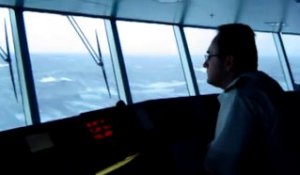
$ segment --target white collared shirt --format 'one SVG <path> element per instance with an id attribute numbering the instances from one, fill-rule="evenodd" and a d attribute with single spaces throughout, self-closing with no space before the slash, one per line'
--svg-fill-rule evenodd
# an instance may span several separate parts
<path id="1" fill-rule="evenodd" d="M 262 72 L 258 71 L 249 73 L 240 76 L 230 83 L 223 93 L 218 96 L 220 107 L 215 132 L 215 137 L 211 143 L 207 154 L 206 165 L 213 174 L 227 175 L 233 175 L 244 174 L 249 170 L 249 174 L 254 173 L 260 173 L 258 170 L 264 166 L 266 155 L 265 146 L 268 138 L 273 131 L 274 126 L 278 119 L 276 115 L 276 109 L 273 102 L 277 93 L 281 93 L 283 91 L 277 82 Z"/>

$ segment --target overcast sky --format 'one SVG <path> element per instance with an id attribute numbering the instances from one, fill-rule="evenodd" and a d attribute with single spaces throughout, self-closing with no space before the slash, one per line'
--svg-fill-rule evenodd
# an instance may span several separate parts
<path id="1" fill-rule="evenodd" d="M 45 13 L 25 12 L 25 22 L 30 52 L 61 52 L 72 53 L 76 52 L 87 53 L 87 50 L 65 16 L 49 14 Z M 155 55 L 171 55 L 178 54 L 176 43 L 172 27 L 167 25 L 151 24 L 128 22 L 117 22 L 122 48 L 125 54 L 142 55 L 140 54 Z M 105 33 L 105 28 L 103 20 L 92 18 L 77 17 L 76 20 L 84 32 L 91 44 L 96 49 L 95 29 L 97 31 L 101 44 L 102 53 L 109 53 L 108 43 Z M 189 47 L 192 54 L 201 54 L 205 53 L 210 42 L 216 32 L 212 30 L 196 29 L 189 28 L 185 30 L 187 37 Z M 256 39 L 260 54 L 276 56 L 275 44 L 274 46 L 272 35 L 263 33 L 257 33 Z M 285 37 L 284 42 L 289 43 L 288 48 L 289 53 L 298 53 L 299 47 L 300 46 L 292 43 L 299 43 L 299 37 Z M 4 35 L 2 31 L 4 30 L 3 24 L 4 18 L 8 18 L 8 11 L 0 8 L 0 37 L 1 45 L 3 48 Z"/>

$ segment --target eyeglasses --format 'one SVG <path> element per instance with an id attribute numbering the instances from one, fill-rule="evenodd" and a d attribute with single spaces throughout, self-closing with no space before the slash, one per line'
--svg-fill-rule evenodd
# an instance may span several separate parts
<path id="1" fill-rule="evenodd" d="M 204 57 L 205 58 L 205 62 L 206 62 L 212 58 L 212 57 L 219 56 L 219 54 L 205 54 Z"/>

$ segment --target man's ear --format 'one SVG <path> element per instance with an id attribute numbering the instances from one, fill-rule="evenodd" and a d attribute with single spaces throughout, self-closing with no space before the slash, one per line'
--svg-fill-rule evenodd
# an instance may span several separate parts
<path id="1" fill-rule="evenodd" d="M 226 56 L 224 64 L 225 66 L 226 71 L 232 71 L 234 68 L 234 57 L 231 55 L 227 55 L 229 56 Z"/>

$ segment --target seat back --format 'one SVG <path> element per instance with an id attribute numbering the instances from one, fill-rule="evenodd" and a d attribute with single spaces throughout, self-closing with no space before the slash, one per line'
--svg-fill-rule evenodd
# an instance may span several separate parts
<path id="1" fill-rule="evenodd" d="M 149 152 L 146 159 L 146 163 L 142 163 L 145 165 L 150 165 L 153 167 L 159 167 L 156 169 L 165 170 L 164 173 L 173 174 L 196 174 L 203 171 L 201 166 L 206 153 L 208 143 L 213 139 L 217 115 L 219 109 L 219 105 L 216 94 L 211 95 L 204 95 L 189 97 L 181 97 L 146 101 L 135 104 L 132 106 L 137 113 L 138 116 L 141 123 L 148 132 L 148 138 L 153 138 L 149 142 L 145 141 L 145 143 L 149 143 L 145 152 Z M 148 174 L 152 174 L 156 171 L 154 168 L 145 167 L 143 169 L 154 170 Z"/>
<path id="2" fill-rule="evenodd" d="M 283 111 L 280 120 L 280 138 L 282 149 L 282 153 L 281 157 L 282 161 L 282 174 L 300 174 L 300 167 L 299 169 L 300 161 L 300 126 L 299 128 L 300 122 L 300 92 L 294 91 L 285 92 L 283 102 L 282 100 Z"/>

